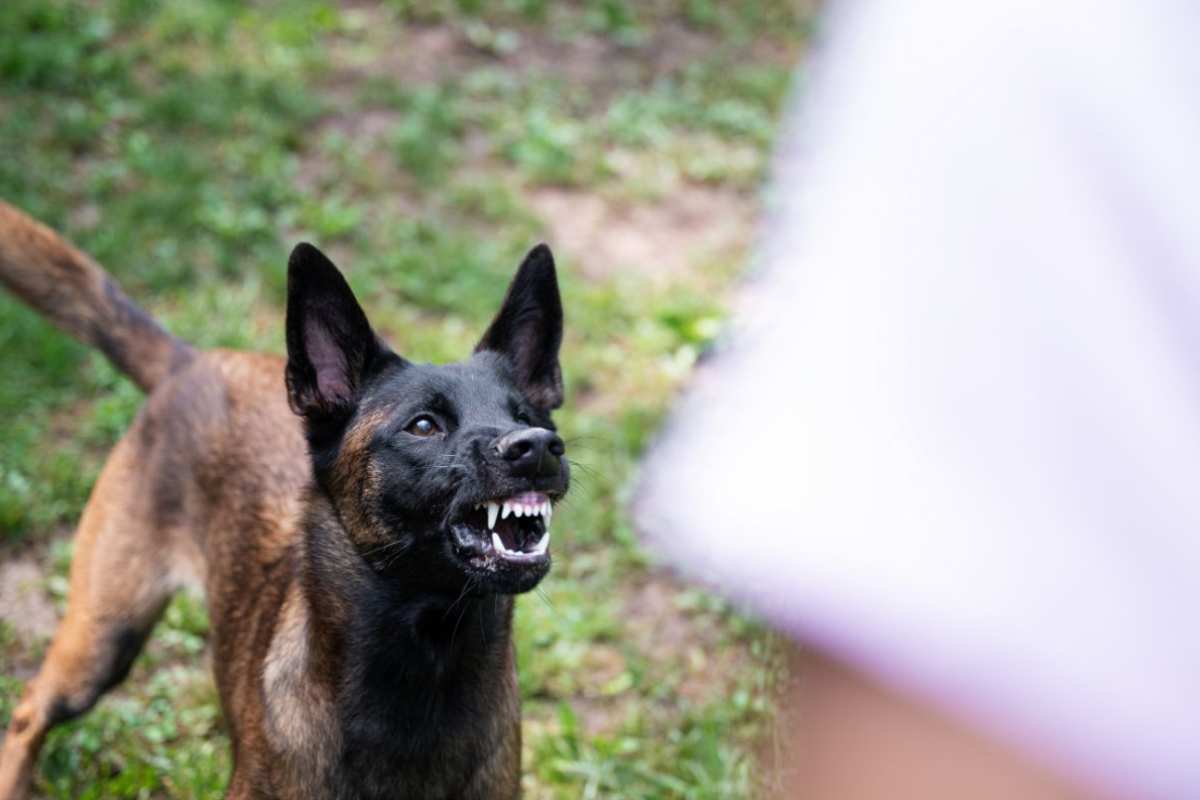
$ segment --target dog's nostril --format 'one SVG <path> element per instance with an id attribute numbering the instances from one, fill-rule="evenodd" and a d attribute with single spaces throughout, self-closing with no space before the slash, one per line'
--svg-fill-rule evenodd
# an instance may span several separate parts
<path id="1" fill-rule="evenodd" d="M 565 445 L 561 438 L 555 437 L 550 443 L 548 448 L 551 453 L 556 456 L 562 456 L 565 452 Z"/>
<path id="2" fill-rule="evenodd" d="M 513 461 L 519 460 L 529 454 L 533 448 L 532 443 L 527 440 L 519 440 L 509 445 L 507 449 L 503 452 L 503 456 L 506 460 Z"/>

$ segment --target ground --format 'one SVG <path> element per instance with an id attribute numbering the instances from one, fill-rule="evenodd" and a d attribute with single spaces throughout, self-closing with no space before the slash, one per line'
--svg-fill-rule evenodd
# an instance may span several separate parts
<path id="1" fill-rule="evenodd" d="M 519 601 L 517 632 L 524 703 L 527 797 L 728 798 L 754 796 L 765 778 L 756 764 L 782 659 L 770 635 L 703 589 L 685 583 L 641 548 L 623 510 L 636 460 L 700 352 L 719 331 L 732 281 L 746 264 L 777 119 L 808 29 L 809 11 L 785 0 L 669 0 L 327 2 L 291 0 L 245 5 L 227 0 L 5 0 L 0 15 L 0 195 L 69 234 L 174 331 L 199 345 L 281 350 L 285 254 L 297 239 L 315 240 L 342 266 L 378 328 L 407 357 L 438 362 L 462 357 L 483 329 L 523 251 L 540 239 L 551 243 L 559 262 L 568 326 L 563 358 L 569 399 L 560 422 L 576 464 L 573 496 L 556 518 L 556 567 L 540 591 Z M 0 416 L 0 724 L 35 667 L 65 600 L 71 529 L 104 456 L 141 403 L 138 391 L 102 360 L 0 295 Z M 127 683 L 83 719 L 54 733 L 39 768 L 38 793 L 53 798 L 220 798 L 229 768 L 228 746 L 207 663 L 203 602 L 183 596 L 174 603 Z"/>

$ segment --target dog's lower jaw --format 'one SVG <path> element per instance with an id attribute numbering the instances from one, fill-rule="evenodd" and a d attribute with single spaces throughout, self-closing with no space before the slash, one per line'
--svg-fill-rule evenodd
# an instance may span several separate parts
<path id="1" fill-rule="evenodd" d="M 267 720 L 274 741 L 303 752 L 280 753 L 281 779 L 324 787 L 312 797 L 507 798 L 519 795 L 520 757 L 519 702 L 511 635 L 512 597 L 432 594 L 421 590 L 409 593 L 392 578 L 378 575 L 360 559 L 331 514 L 310 514 L 299 580 L 284 601 L 262 674 Z"/>

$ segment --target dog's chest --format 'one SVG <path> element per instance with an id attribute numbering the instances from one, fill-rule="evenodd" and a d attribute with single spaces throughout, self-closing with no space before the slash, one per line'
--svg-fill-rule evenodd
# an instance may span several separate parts
<path id="1" fill-rule="evenodd" d="M 339 800 L 502 800 L 519 796 L 520 760 L 520 730 L 516 698 L 496 698 L 501 706 L 453 693 L 433 703 L 416 699 L 404 707 L 398 697 L 378 698 L 366 693 L 360 703 L 345 703 L 331 714 L 329 706 L 321 703 L 303 708 L 291 707 L 290 733 L 304 732 L 304 736 L 273 742 L 297 749 L 276 752 L 277 757 L 260 765 L 274 777 L 256 784 L 272 786 L 274 795 L 305 800 L 332 798 Z"/>
<path id="2" fill-rule="evenodd" d="M 305 626 L 280 627 L 264 665 L 264 687 L 267 699 L 266 730 L 277 757 L 262 764 L 278 796 L 354 800 L 411 798 L 423 800 L 518 797 L 519 793 L 520 749 L 519 702 L 510 643 L 487 648 L 439 673 L 417 668 L 405 657 L 353 659 L 344 664 L 338 690 L 312 679 L 312 666 L 304 646 Z"/>
<path id="3" fill-rule="evenodd" d="M 436 798 L 505 798 L 518 796 L 520 748 L 519 714 L 514 681 L 506 674 L 493 675 L 494 686 L 482 687 L 465 679 L 427 686 L 391 686 L 358 692 L 356 699 L 341 704 L 341 757 L 334 770 L 338 793 L 347 798 L 417 798 L 432 800 Z"/>

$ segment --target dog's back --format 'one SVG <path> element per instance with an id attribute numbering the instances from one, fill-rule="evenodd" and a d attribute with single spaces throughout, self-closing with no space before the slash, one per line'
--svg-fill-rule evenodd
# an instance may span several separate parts
<path id="1" fill-rule="evenodd" d="M 219 558 L 243 539 L 257 542 L 261 537 L 234 536 L 215 541 L 231 529 L 244 531 L 248 523 L 269 540 L 261 544 L 268 552 L 287 545 L 278 534 L 295 515 L 302 491 L 311 474 L 299 419 L 289 410 L 283 380 L 285 361 L 275 356 L 224 350 L 201 352 L 164 330 L 151 316 L 131 301 L 99 265 L 52 230 L 0 200 L 0 283 L 77 339 L 96 348 L 149 395 L 147 401 L 118 446 L 108 472 L 121 472 L 134 485 L 140 525 L 146 527 L 144 543 L 170 549 L 177 538 L 181 547 L 192 551 L 188 562 L 202 569 L 198 556 Z"/>

